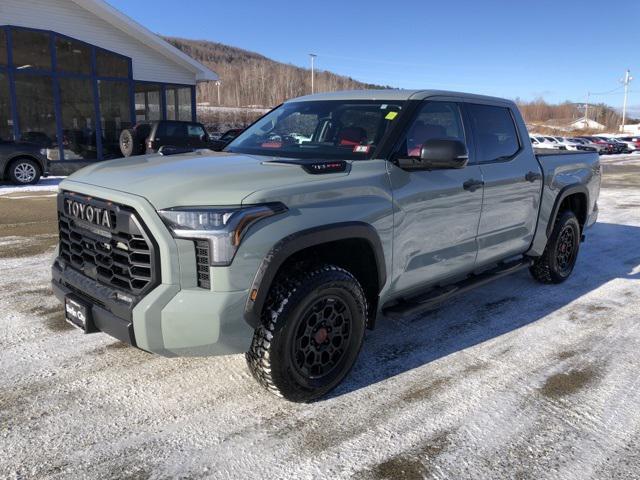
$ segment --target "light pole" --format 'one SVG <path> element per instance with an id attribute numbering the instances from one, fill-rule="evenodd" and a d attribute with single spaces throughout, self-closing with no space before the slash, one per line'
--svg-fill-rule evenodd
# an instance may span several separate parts
<path id="1" fill-rule="evenodd" d="M 624 98 L 623 103 L 622 120 L 622 124 L 620 130 L 624 134 L 624 128 L 626 117 L 626 111 L 628 91 L 628 86 L 633 77 L 630 76 L 630 71 L 628 68 L 625 73 L 625 78 L 620 80 L 624 85 Z"/>
<path id="2" fill-rule="evenodd" d="M 218 80 L 214 82 L 217 88 L 217 101 L 219 107 L 220 105 L 220 88 L 221 82 L 222 81 Z"/>
<path id="3" fill-rule="evenodd" d="M 314 88 L 314 72 L 315 74 L 314 67 L 315 59 L 318 55 L 311 53 L 309 53 L 311 64 L 311 93 L 313 94 L 315 89 Z"/>

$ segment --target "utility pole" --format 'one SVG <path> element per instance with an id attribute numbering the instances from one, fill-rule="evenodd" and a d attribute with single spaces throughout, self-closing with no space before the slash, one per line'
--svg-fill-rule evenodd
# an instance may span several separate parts
<path id="1" fill-rule="evenodd" d="M 315 73 L 314 69 L 314 65 L 315 59 L 318 55 L 311 53 L 309 53 L 311 64 L 311 93 L 313 94 L 315 90 L 314 87 L 314 73 Z"/>
<path id="2" fill-rule="evenodd" d="M 219 107 L 221 102 L 220 99 L 220 91 L 221 81 L 217 80 L 215 83 L 215 84 L 217 88 L 217 101 Z"/>
<path id="3" fill-rule="evenodd" d="M 622 132 L 624 132 L 624 128 L 626 117 L 627 98 L 628 94 L 628 86 L 633 77 L 630 76 L 630 71 L 628 68 L 625 73 L 625 78 L 620 80 L 624 85 L 624 96 L 623 105 L 622 120 L 622 124 L 620 130 Z"/>
<path id="4" fill-rule="evenodd" d="M 589 118 L 588 113 L 590 96 L 590 92 L 588 90 L 587 95 L 587 101 L 585 105 L 585 128 L 588 128 L 588 124 Z"/>

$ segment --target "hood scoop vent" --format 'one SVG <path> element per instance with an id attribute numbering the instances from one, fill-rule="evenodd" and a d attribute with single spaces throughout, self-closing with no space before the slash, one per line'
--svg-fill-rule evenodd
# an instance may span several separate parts
<path id="1" fill-rule="evenodd" d="M 342 160 L 324 161 L 305 159 L 279 159 L 277 160 L 273 160 L 262 162 L 266 165 L 294 165 L 301 166 L 305 172 L 315 175 L 334 173 L 341 173 L 347 171 L 348 163 Z"/>

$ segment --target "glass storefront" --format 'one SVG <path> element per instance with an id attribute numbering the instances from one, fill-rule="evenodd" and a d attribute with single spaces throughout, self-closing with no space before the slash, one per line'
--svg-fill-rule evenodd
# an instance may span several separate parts
<path id="1" fill-rule="evenodd" d="M 47 154 L 51 160 L 83 161 L 108 159 L 120 157 L 119 138 L 121 132 L 135 121 L 170 119 L 192 121 L 196 115 L 192 108 L 195 87 L 189 86 L 133 81 L 131 69 L 131 59 L 72 38 L 52 32 L 8 26 L 0 27 L 0 139 L 34 142 L 47 149 Z M 8 46 L 13 45 L 13 51 L 9 52 Z"/>
<path id="2" fill-rule="evenodd" d="M 100 49 L 96 49 L 96 61 L 97 75 L 103 77 L 126 78 L 129 76 L 129 59 L 125 57 Z"/>
<path id="3" fill-rule="evenodd" d="M 17 101 L 17 112 L 21 135 L 20 140 L 35 143 L 44 147 L 54 147 L 57 143 L 57 127 L 54 101 L 52 77 L 19 73 L 15 77 L 15 85 L 16 97 L 21 101 Z"/>
<path id="4" fill-rule="evenodd" d="M 57 37 L 55 42 L 56 48 L 56 53 L 57 69 L 64 72 L 90 75 L 92 67 L 91 62 L 91 47 L 81 42 L 62 37 Z"/>
<path id="5" fill-rule="evenodd" d="M 16 69 L 21 70 L 29 69 L 44 70 L 51 70 L 50 34 L 46 32 L 18 29 L 12 29 L 13 59 L 13 63 Z"/>
<path id="6" fill-rule="evenodd" d="M 192 121 L 192 105 L 191 96 L 192 92 L 190 87 L 166 86 L 166 104 L 167 120 L 175 120 Z"/>
<path id="7" fill-rule="evenodd" d="M 0 66 L 6 66 L 8 61 L 7 56 L 7 43 L 6 34 L 5 30 L 1 29 L 0 30 Z"/>
<path id="8" fill-rule="evenodd" d="M 5 140 L 9 140 L 13 138 L 13 121 L 11 111 L 8 76 L 0 71 L 0 141 Z"/>
<path id="9" fill-rule="evenodd" d="M 64 156 L 65 160 L 77 160 L 98 159 L 98 154 L 96 139 L 95 111 L 92 79 L 65 78 L 59 78 L 61 117 Z"/>
<path id="10" fill-rule="evenodd" d="M 104 80 L 99 80 L 98 84 L 101 119 L 102 141 L 103 155 L 105 159 L 117 158 L 122 156 L 119 145 L 119 137 L 122 130 L 131 127 L 131 112 L 129 98 L 129 85 L 127 82 Z"/>
<path id="11" fill-rule="evenodd" d="M 135 89 L 135 109 L 136 121 L 148 121 L 159 120 L 162 118 L 161 99 L 161 86 L 157 84 L 152 84 L 136 82 Z"/>

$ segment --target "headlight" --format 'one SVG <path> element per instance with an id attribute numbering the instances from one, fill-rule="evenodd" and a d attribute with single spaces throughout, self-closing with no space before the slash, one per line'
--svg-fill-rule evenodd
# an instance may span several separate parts
<path id="1" fill-rule="evenodd" d="M 45 148 L 41 148 L 39 152 L 41 155 L 46 157 L 47 155 L 47 149 Z"/>
<path id="2" fill-rule="evenodd" d="M 230 264 L 246 231 L 257 221 L 283 212 L 287 210 L 283 204 L 276 203 L 243 207 L 180 207 L 158 211 L 159 215 L 175 237 L 184 239 L 205 240 L 209 241 L 209 249 L 210 265 L 215 266 L 224 266 Z"/>

